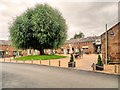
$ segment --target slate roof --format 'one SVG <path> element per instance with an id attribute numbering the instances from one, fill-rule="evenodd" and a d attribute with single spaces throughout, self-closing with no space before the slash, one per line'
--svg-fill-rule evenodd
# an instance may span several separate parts
<path id="1" fill-rule="evenodd" d="M 73 43 L 86 42 L 95 42 L 96 39 L 100 39 L 100 36 L 91 36 L 89 37 L 76 39 L 72 39 L 65 41 L 66 44 Z M 10 45 L 10 41 L 8 40 L 0 40 L 0 45 Z"/>
<path id="2" fill-rule="evenodd" d="M 10 41 L 8 40 L 0 40 L 0 45 L 10 45 Z"/>
<path id="3" fill-rule="evenodd" d="M 117 26 L 120 26 L 120 22 L 119 22 L 114 25 L 109 29 L 106 31 L 108 32 Z M 105 35 L 106 32 L 105 31 L 102 35 L 101 33 L 101 36 Z M 119 28 L 118 27 L 118 29 L 119 29 Z"/>
<path id="4" fill-rule="evenodd" d="M 67 43 L 73 43 L 86 42 L 93 42 L 97 39 L 100 39 L 100 36 L 92 36 L 90 37 L 83 38 L 75 39 L 71 39 L 66 41 L 65 43 L 69 44 Z"/>

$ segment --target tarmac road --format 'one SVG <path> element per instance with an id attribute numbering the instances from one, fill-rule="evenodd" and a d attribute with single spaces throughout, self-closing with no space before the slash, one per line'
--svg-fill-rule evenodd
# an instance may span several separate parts
<path id="1" fill-rule="evenodd" d="M 40 65 L 23 64 L 11 63 L 2 63 L 2 87 L 5 88 L 118 88 L 118 76 L 114 75 L 103 74 L 101 73 L 89 72 L 80 70 L 68 69 L 64 68 L 52 67 Z"/>

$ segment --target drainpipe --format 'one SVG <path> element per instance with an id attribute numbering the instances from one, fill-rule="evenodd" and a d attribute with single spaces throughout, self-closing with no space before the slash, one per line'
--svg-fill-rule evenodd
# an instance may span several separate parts
<path id="1" fill-rule="evenodd" d="M 106 31 L 105 38 L 106 44 L 105 42 L 106 50 L 105 48 L 106 52 L 106 57 L 105 64 L 107 64 L 108 58 L 108 38 L 107 27 L 107 23 L 106 26 Z"/>

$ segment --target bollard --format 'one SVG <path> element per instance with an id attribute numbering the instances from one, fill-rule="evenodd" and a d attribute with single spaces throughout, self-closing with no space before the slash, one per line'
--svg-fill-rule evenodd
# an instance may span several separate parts
<path id="1" fill-rule="evenodd" d="M 58 62 L 60 68 L 60 59 Z"/>
<path id="2" fill-rule="evenodd" d="M 33 64 L 33 60 L 31 60 L 32 65 Z"/>
<path id="3" fill-rule="evenodd" d="M 115 73 L 117 73 L 117 67 L 115 63 Z"/>
<path id="4" fill-rule="evenodd" d="M 5 63 L 5 59 L 4 57 L 4 61 Z"/>
<path id="5" fill-rule="evenodd" d="M 10 57 L 10 61 L 11 63 L 11 59 Z"/>
<path id="6" fill-rule="evenodd" d="M 51 64 L 50 59 L 49 61 L 49 67 Z"/>
<path id="7" fill-rule="evenodd" d="M 25 60 L 23 60 L 23 63 L 25 63 Z"/>
<path id="8" fill-rule="evenodd" d="M 94 62 L 91 67 L 93 68 L 93 72 L 94 71 L 96 70 L 96 66 Z"/>
<path id="9" fill-rule="evenodd" d="M 16 64 L 18 61 L 19 60 L 16 60 Z"/>
<path id="10" fill-rule="evenodd" d="M 41 65 L 41 61 L 40 59 L 40 63 Z"/>
<path id="11" fill-rule="evenodd" d="M 96 64 L 94 62 L 94 66 L 93 67 L 95 72 L 96 68 Z"/>

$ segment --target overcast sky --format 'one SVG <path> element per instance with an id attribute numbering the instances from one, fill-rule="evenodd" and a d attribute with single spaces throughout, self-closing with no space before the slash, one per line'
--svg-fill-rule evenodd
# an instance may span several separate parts
<path id="1" fill-rule="evenodd" d="M 36 3 L 47 3 L 51 5 L 52 7 L 56 8 L 61 12 L 63 16 L 66 20 L 66 22 L 68 26 L 68 38 L 71 38 L 76 33 L 82 32 L 86 35 L 84 36 L 101 35 L 105 30 L 105 24 L 108 24 L 108 28 L 109 28 L 118 22 L 118 3 L 116 2 L 108 2 L 81 2 L 81 0 L 66 1 L 67 2 L 62 1 L 58 1 L 60 2 L 54 0 L 54 1 L 47 0 L 41 1 L 43 0 L 0 0 L 0 40 L 5 40 L 9 39 L 9 32 L 8 27 L 10 22 L 11 23 L 13 19 L 14 18 L 18 15 L 19 15 L 23 12 L 28 8 L 34 7 Z"/>

